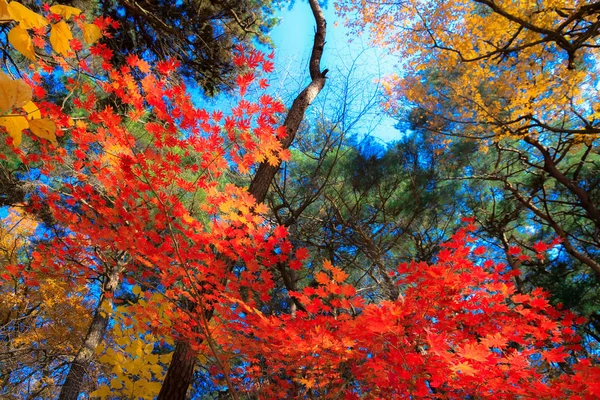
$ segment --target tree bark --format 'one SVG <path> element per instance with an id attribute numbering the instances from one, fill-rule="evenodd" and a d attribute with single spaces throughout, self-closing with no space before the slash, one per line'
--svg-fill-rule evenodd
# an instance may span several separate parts
<path id="1" fill-rule="evenodd" d="M 289 148 L 294 139 L 308 107 L 324 87 L 327 69 L 321 71 L 320 64 L 325 43 L 326 29 L 326 22 L 322 11 L 317 0 L 311 0 L 309 1 L 316 23 L 316 29 L 312 51 L 309 66 L 311 81 L 295 99 L 286 117 L 283 125 L 286 129 L 286 136 L 281 142 L 284 149 Z M 260 164 L 248 190 L 255 198 L 258 203 L 262 203 L 265 199 L 269 187 L 275 175 L 279 169 L 280 163 L 274 166 L 264 162 Z"/>
<path id="2" fill-rule="evenodd" d="M 112 295 L 118 286 L 121 269 L 121 265 L 117 263 L 112 267 L 107 268 L 101 296 L 91 323 L 85 338 L 83 344 L 75 358 L 72 362 L 66 379 L 63 385 L 58 400 L 76 400 L 79 395 L 90 365 L 95 356 L 95 351 L 98 345 L 103 341 L 110 317 L 104 310 L 105 304 L 111 302 Z"/>
<path id="3" fill-rule="evenodd" d="M 190 345 L 187 341 L 178 341 L 170 364 L 168 372 L 162 385 L 157 399 L 161 400 L 176 399 L 184 399 L 193 378 L 196 356 Z"/>
<path id="4" fill-rule="evenodd" d="M 321 71 L 320 64 L 325 44 L 326 30 L 326 22 L 318 0 L 308 0 L 316 23 L 316 29 L 309 66 L 311 81 L 295 99 L 284 121 L 287 135 L 281 140 L 282 148 L 287 149 L 292 143 L 307 109 L 325 85 L 325 78 L 328 70 Z M 193 376 L 196 357 L 189 343 L 185 341 L 177 341 L 173 358 L 169 366 L 167 373 L 157 400 L 184 400 Z M 249 187 L 249 191 L 254 197 L 258 203 L 263 203 L 271 183 L 281 164 L 274 166 L 267 163 L 261 163 Z"/>

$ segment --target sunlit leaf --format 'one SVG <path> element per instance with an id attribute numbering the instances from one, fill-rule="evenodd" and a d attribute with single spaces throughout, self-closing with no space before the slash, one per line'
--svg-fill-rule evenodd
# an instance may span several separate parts
<path id="1" fill-rule="evenodd" d="M 8 8 L 8 2 L 5 0 L 0 0 L 0 22 L 6 22 L 12 20 Z"/>
<path id="2" fill-rule="evenodd" d="M 29 128 L 29 123 L 25 117 L 18 115 L 11 114 L 5 117 L 0 117 L 0 126 L 4 126 L 6 129 L 8 134 L 13 138 L 13 142 L 14 146 L 19 146 L 22 140 L 22 130 Z"/>
<path id="3" fill-rule="evenodd" d="M 61 15 L 63 18 L 68 19 L 73 15 L 77 16 L 81 14 L 81 10 L 77 8 L 64 5 L 56 5 L 51 7 L 50 6 L 50 11 L 53 13 Z"/>
<path id="4" fill-rule="evenodd" d="M 90 393 L 90 397 L 103 399 L 111 395 L 111 390 L 106 385 L 102 385 L 104 386 L 101 386 L 96 390 Z"/>
<path id="5" fill-rule="evenodd" d="M 97 25 L 93 24 L 89 24 L 85 23 L 82 27 L 83 33 L 83 37 L 85 42 L 90 45 L 94 43 L 102 37 L 102 33 L 100 28 Z"/>
<path id="6" fill-rule="evenodd" d="M 56 126 L 53 120 L 43 118 L 45 119 L 37 119 L 29 121 L 29 128 L 32 133 L 41 138 L 48 140 L 56 145 L 57 143 L 55 134 L 56 130 Z"/>
<path id="7" fill-rule="evenodd" d="M 318 283 L 323 285 L 328 283 L 330 280 L 330 279 L 326 273 L 322 272 L 319 272 L 315 274 L 315 279 Z"/>
<path id="8" fill-rule="evenodd" d="M 476 371 L 469 363 L 465 362 L 461 362 L 450 368 L 455 372 L 458 372 L 467 376 L 474 376 L 476 373 Z"/>
<path id="9" fill-rule="evenodd" d="M 16 97 L 14 107 L 22 107 L 26 104 L 31 101 L 32 97 L 32 90 L 30 86 L 26 82 L 20 79 L 14 81 L 14 89 L 16 93 Z"/>
<path id="10" fill-rule="evenodd" d="M 8 10 L 12 18 L 20 23 L 21 28 L 26 29 L 37 28 L 45 27 L 48 23 L 47 19 L 19 3 L 12 0 L 8 6 Z"/>
<path id="11" fill-rule="evenodd" d="M 50 42 L 54 51 L 60 54 L 65 55 L 72 51 L 69 43 L 73 37 L 71 31 L 69 27 L 64 20 L 52 25 L 50 36 Z"/>
<path id="12" fill-rule="evenodd" d="M 27 119 L 32 120 L 41 118 L 41 113 L 37 105 L 31 101 L 30 101 L 21 107 L 27 112 Z"/>
<path id="13" fill-rule="evenodd" d="M 19 52 L 32 61 L 36 60 L 34 47 L 30 36 L 26 29 L 23 29 L 20 25 L 13 27 L 7 36 L 9 41 L 14 48 Z"/>
<path id="14" fill-rule="evenodd" d="M 15 84 L 14 80 L 4 73 L 0 72 L 0 112 L 4 113 L 12 109 L 16 101 L 16 93 Z"/>

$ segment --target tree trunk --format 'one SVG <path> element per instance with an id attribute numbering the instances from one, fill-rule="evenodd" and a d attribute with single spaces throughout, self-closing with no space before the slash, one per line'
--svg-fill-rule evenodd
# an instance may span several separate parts
<path id="1" fill-rule="evenodd" d="M 292 144 L 301 122 L 308 107 L 314 100 L 324 86 L 327 70 L 321 71 L 320 64 L 325 43 L 326 29 L 326 22 L 318 0 L 308 0 L 316 23 L 316 29 L 309 67 L 311 81 L 293 102 L 284 122 L 287 135 L 282 141 L 282 148 L 287 149 Z M 177 341 L 175 352 L 157 400 L 184 400 L 189 386 L 193 378 L 196 355 L 191 352 L 189 343 L 182 341 Z M 263 162 L 259 167 L 250 185 L 249 190 L 258 203 L 262 203 L 265 199 L 269 187 L 281 164 L 273 166 Z"/>
<path id="2" fill-rule="evenodd" d="M 168 372 L 162 385 L 157 400 L 184 399 L 193 378 L 196 356 L 188 342 L 184 341 L 178 341 L 170 364 Z"/>
<path id="3" fill-rule="evenodd" d="M 106 296 L 108 293 L 113 294 L 119 283 L 119 279 L 121 268 L 120 264 L 116 262 L 115 266 L 107 268 L 101 296 L 91 323 L 81 348 L 72 363 L 69 372 L 60 392 L 58 400 L 76 400 L 79 395 L 90 365 L 95 356 L 95 351 L 99 344 L 103 341 L 110 317 L 104 310 L 105 304 L 111 302 L 111 296 Z"/>

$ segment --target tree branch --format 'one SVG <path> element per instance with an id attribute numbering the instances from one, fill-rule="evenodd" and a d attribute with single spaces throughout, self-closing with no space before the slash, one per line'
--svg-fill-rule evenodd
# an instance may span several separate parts
<path id="1" fill-rule="evenodd" d="M 311 81 L 299 95 L 295 99 L 286 117 L 283 125 L 286 129 L 286 137 L 281 140 L 282 148 L 285 149 L 289 148 L 293 141 L 308 107 L 314 100 L 324 87 L 327 69 L 321 71 L 320 66 L 323 50 L 325 45 L 326 27 L 326 23 L 323 13 L 317 0 L 309 0 L 310 5 L 316 24 L 316 29 L 311 56 L 309 63 L 309 69 Z M 249 191 L 254 197 L 258 203 L 264 202 L 267 193 L 270 185 L 279 168 L 280 163 L 274 166 L 263 161 L 260 165 L 249 187 Z"/>

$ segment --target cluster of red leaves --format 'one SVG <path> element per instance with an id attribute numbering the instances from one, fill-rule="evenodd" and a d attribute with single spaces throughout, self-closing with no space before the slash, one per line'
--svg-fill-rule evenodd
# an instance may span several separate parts
<path id="1" fill-rule="evenodd" d="M 241 378 L 239 384 L 268 398 L 287 398 L 300 392 L 325 398 L 462 398 L 480 396 L 497 399 L 518 397 L 591 399 L 600 397 L 600 368 L 590 366 L 590 360 L 582 358 L 580 339 L 573 329 L 584 320 L 568 312 L 558 311 L 549 305 L 546 294 L 539 289 L 527 294 L 519 294 L 503 266 L 486 260 L 483 264 L 473 261 L 471 239 L 463 229 L 439 252 L 437 264 L 411 263 L 399 265 L 394 275 L 403 295 L 397 300 L 365 305 L 366 301 L 356 294 L 353 286 L 343 283 L 348 275 L 329 264 L 314 277 L 320 285 L 292 295 L 300 300 L 307 312 L 298 311 L 296 316 L 265 316 L 257 310 L 242 306 L 232 310 L 220 310 L 232 321 L 238 321 L 231 331 L 223 332 L 223 346 L 240 355 L 250 366 L 239 371 Z M 560 373 L 561 368 L 571 368 L 570 374 Z"/>
<path id="2" fill-rule="evenodd" d="M 198 314 L 216 302 L 224 302 L 223 293 L 249 292 L 264 301 L 268 301 L 273 282 L 270 267 L 291 257 L 291 246 L 278 231 L 274 235 L 259 213 L 266 211 L 243 188 L 223 184 L 223 175 L 234 167 L 246 173 L 258 161 L 278 162 L 283 153 L 279 139 L 281 133 L 276 126 L 284 105 L 264 94 L 253 101 L 242 97 L 238 105 L 227 112 L 208 112 L 195 106 L 185 86 L 168 75 L 179 64 L 175 61 L 162 61 L 154 68 L 135 56 L 128 57 L 129 65 L 116 69 L 111 64 L 111 53 L 102 43 L 90 48 L 91 55 L 101 57 L 107 78 L 99 80 L 99 88 L 72 78 L 67 78 L 66 87 L 74 94 L 71 98 L 76 119 L 53 103 L 39 101 L 43 113 L 57 124 L 58 147 L 35 138 L 33 147 L 12 150 L 20 161 L 38 171 L 44 182 L 28 204 L 34 214 L 49 214 L 66 232 L 37 249 L 32 270 L 79 277 L 82 285 L 103 275 L 110 268 L 121 262 L 123 279 L 163 292 L 166 302 L 179 302 L 185 298 L 197 305 Z M 263 86 L 253 71 L 259 66 L 268 71 L 273 63 L 256 51 L 240 51 L 235 62 L 249 71 L 242 92 L 252 86 Z M 206 332 L 196 313 L 179 310 L 177 332 L 202 341 Z M 29 81 L 37 95 L 43 96 L 43 74 L 36 73 Z M 98 105 L 109 96 L 118 108 Z M 146 310 L 150 321 L 154 310 Z"/>

